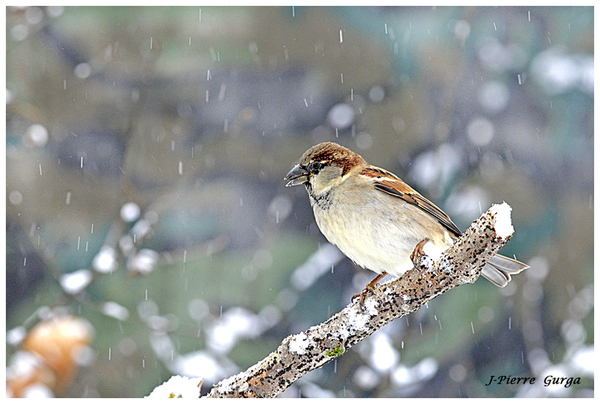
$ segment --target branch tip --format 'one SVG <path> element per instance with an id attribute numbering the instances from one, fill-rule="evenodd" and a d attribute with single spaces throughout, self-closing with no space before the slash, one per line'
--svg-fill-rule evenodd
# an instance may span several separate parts
<path id="1" fill-rule="evenodd" d="M 507 239 L 511 237 L 514 233 L 514 229 L 512 225 L 511 215 L 512 207 L 505 202 L 501 204 L 494 204 L 489 210 L 490 213 L 495 216 L 494 227 L 497 237 L 503 239 Z"/>

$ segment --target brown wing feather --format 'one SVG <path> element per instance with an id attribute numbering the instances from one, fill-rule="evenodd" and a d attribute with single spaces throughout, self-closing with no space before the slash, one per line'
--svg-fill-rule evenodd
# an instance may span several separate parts
<path id="1" fill-rule="evenodd" d="M 425 198 L 395 175 L 385 170 L 374 167 L 370 167 L 362 170 L 360 174 L 374 179 L 374 185 L 376 189 L 398 198 L 400 198 L 430 214 L 438 220 L 438 222 L 456 236 L 460 236 L 462 234 L 460 230 L 451 220 L 447 214 L 446 214 L 434 204 Z"/>

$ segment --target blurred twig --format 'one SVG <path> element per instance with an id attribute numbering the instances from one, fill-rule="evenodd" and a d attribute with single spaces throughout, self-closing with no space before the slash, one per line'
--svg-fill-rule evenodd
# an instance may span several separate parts
<path id="1" fill-rule="evenodd" d="M 306 331 L 286 337 L 277 349 L 260 362 L 245 371 L 220 382 L 208 393 L 207 397 L 274 397 L 284 391 L 296 380 L 346 352 L 351 347 L 395 319 L 415 311 L 432 299 L 459 285 L 476 281 L 483 266 L 511 238 L 513 233 L 509 215 L 510 207 L 505 204 L 494 206 L 485 213 L 449 248 L 437 260 L 420 253 L 415 260 L 416 266 L 398 279 L 380 286 L 365 300 L 365 309 L 360 309 L 358 298 L 322 324 L 310 328 Z"/>

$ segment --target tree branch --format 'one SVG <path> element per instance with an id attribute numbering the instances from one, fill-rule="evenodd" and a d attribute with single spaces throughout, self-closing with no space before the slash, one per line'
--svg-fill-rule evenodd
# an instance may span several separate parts
<path id="1" fill-rule="evenodd" d="M 297 379 L 339 356 L 351 347 L 393 320 L 415 311 L 432 299 L 459 285 L 476 282 L 483 265 L 508 242 L 514 232 L 510 220 L 510 206 L 504 203 L 492 207 L 470 226 L 458 240 L 438 257 L 432 257 L 420 252 L 415 258 L 415 267 L 399 278 L 374 288 L 374 293 L 365 299 L 364 308 L 360 308 L 358 298 L 354 300 L 341 311 L 324 322 L 298 334 L 286 337 L 278 348 L 264 359 L 243 372 L 221 381 L 212 388 L 206 397 L 274 397 L 285 390 Z"/>

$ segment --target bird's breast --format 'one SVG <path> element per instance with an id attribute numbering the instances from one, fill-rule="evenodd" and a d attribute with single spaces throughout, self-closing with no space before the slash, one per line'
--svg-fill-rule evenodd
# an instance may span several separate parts
<path id="1" fill-rule="evenodd" d="M 390 206 L 387 195 L 374 192 L 372 195 L 359 197 L 355 195 L 347 199 L 341 198 L 332 191 L 328 197 L 327 209 L 323 209 L 319 203 L 312 204 L 317 224 L 326 238 L 357 264 L 378 273 L 385 272 L 396 275 L 400 275 L 413 266 L 409 256 L 419 242 L 426 238 L 431 238 L 427 231 L 427 227 L 412 218 L 409 204 L 394 204 Z"/>

